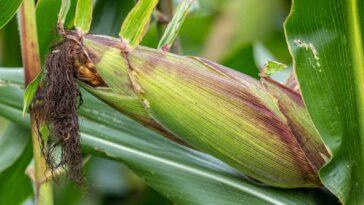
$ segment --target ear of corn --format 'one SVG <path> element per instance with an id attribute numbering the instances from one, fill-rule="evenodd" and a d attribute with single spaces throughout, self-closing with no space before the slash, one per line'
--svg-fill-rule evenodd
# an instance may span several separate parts
<path id="1" fill-rule="evenodd" d="M 317 170 L 324 164 L 328 154 L 305 109 L 300 96 L 287 88 L 274 82 L 267 78 L 262 83 L 245 75 L 200 58 L 179 56 L 169 53 L 142 47 L 138 47 L 127 55 L 123 55 L 120 40 L 102 36 L 86 35 L 83 41 L 85 48 L 89 52 L 97 71 L 109 87 L 103 88 L 85 86 L 90 92 L 122 112 L 153 128 L 159 127 L 166 135 L 175 135 L 193 146 L 222 160 L 251 177 L 270 185 L 287 188 L 302 187 L 317 187 L 321 185 Z"/>

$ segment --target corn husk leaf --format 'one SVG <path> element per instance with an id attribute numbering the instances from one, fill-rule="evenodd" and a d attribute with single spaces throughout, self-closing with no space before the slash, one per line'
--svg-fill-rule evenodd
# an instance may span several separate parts
<path id="1" fill-rule="evenodd" d="M 246 174 L 267 184 L 285 188 L 300 187 L 315 187 L 322 186 L 317 174 L 317 168 L 322 166 L 324 158 L 320 153 L 327 157 L 324 146 L 312 124 L 304 123 L 308 115 L 302 115 L 302 122 L 297 122 L 301 128 L 311 130 L 306 132 L 315 135 L 314 144 L 307 147 L 315 153 L 308 156 L 306 150 L 302 148 L 302 142 L 296 137 L 298 131 L 289 125 L 289 120 L 296 120 L 291 115 L 282 113 L 283 108 L 290 107 L 290 103 L 297 104 L 294 100 L 288 97 L 276 85 L 272 89 L 274 94 L 269 94 L 265 87 L 261 82 L 217 64 L 193 57 L 180 56 L 143 47 L 139 47 L 128 54 L 128 60 L 121 59 L 120 40 L 107 37 L 89 35 L 84 38 L 84 45 L 93 55 L 98 56 L 94 60 L 98 72 L 114 93 L 118 95 L 137 96 L 151 118 L 167 131 L 180 138 L 194 147 L 218 158 Z M 286 97 L 281 102 L 285 105 L 280 106 L 276 99 L 282 96 Z M 108 98 L 100 95 L 96 95 L 108 103 Z M 129 115 L 122 109 L 118 109 Z"/>

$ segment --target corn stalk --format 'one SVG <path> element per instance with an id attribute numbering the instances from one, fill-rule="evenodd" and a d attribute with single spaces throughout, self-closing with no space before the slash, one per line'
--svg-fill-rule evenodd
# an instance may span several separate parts
<path id="1" fill-rule="evenodd" d="M 37 30 L 35 18 L 34 0 L 24 0 L 20 8 L 19 13 L 20 31 L 21 37 L 22 53 L 25 77 L 25 85 L 27 85 L 34 79 L 40 71 L 40 61 L 39 54 Z M 48 205 L 53 204 L 53 199 L 52 186 L 51 182 L 42 183 L 41 181 L 47 169 L 45 160 L 43 156 L 40 148 L 40 144 L 34 113 L 31 113 L 31 118 L 32 138 L 33 144 L 34 166 L 34 174 L 30 174 L 33 180 L 36 196 L 36 203 L 39 205 Z"/>

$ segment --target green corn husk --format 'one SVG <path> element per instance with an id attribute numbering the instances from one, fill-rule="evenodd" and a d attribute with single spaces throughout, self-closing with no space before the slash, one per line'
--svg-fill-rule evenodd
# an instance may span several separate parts
<path id="1" fill-rule="evenodd" d="M 320 187 L 321 183 L 318 174 L 319 168 L 328 160 L 329 155 L 306 110 L 300 95 L 286 87 L 266 78 L 259 81 L 238 72 L 200 58 L 180 56 L 158 50 L 138 46 L 125 57 L 120 49 L 120 40 L 109 37 L 93 35 L 85 35 L 83 42 L 84 46 L 91 56 L 97 71 L 109 87 L 105 88 L 97 88 L 85 85 L 86 89 L 115 108 L 146 125 L 163 133 L 168 136 L 176 136 L 199 150 L 206 152 L 220 159 L 245 174 L 266 184 L 284 188 L 307 187 Z"/>

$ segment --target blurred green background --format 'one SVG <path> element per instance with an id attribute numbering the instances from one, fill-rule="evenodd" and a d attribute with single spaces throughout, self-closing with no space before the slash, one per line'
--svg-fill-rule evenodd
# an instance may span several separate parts
<path id="1" fill-rule="evenodd" d="M 290 0 L 198 0 L 194 5 L 181 30 L 178 41 L 180 54 L 200 56 L 238 70 L 258 79 L 259 69 L 269 60 L 275 60 L 287 64 L 290 68 L 291 60 L 284 37 L 283 22 L 290 9 Z M 55 188 L 55 202 L 59 205 L 69 204 L 106 205 L 137 205 L 156 204 L 161 205 L 173 203 L 148 187 L 135 174 L 122 164 L 102 158 L 92 157 L 85 167 L 87 178 L 87 186 L 81 190 L 63 178 L 54 183 Z M 93 19 L 91 33 L 108 35 L 117 37 L 121 23 L 136 1 L 132 0 L 94 0 Z M 17 20 L 15 16 L 5 27 L 0 30 L 0 67 L 22 67 Z M 142 44 L 149 47 L 155 48 L 162 33 L 165 25 L 156 21 L 156 15 L 152 21 Z M 161 0 L 158 9 L 167 16 L 171 15 L 171 5 L 175 8 L 179 0 Z M 9 124 L 5 119 L 0 118 L 0 140 Z M 288 68 L 286 71 L 275 75 L 274 78 L 284 82 L 289 72 Z M 56 36 L 56 28 L 51 28 L 49 39 Z M 36 19 L 47 19 L 39 11 Z M 24 204 L 33 204 L 30 196 Z M 6 176 L 6 170 L 0 172 L 0 177 Z M 30 187 L 30 181 L 23 187 Z M 41 24 L 37 27 L 44 29 Z"/>

